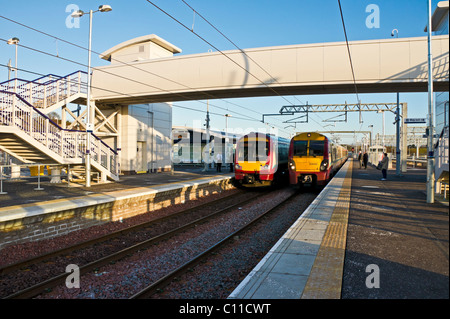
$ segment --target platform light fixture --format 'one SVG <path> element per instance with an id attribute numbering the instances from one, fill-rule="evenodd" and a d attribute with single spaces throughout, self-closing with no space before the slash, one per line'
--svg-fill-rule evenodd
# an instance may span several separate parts
<path id="1" fill-rule="evenodd" d="M 20 41 L 19 38 L 15 37 L 11 38 L 7 41 L 8 46 L 9 45 L 15 45 L 15 79 L 14 92 L 16 92 L 18 75 L 18 45 Z"/>
<path id="2" fill-rule="evenodd" d="M 17 37 L 14 37 L 10 39 L 7 41 L 7 44 L 11 45 L 13 44 L 17 45 L 20 41 Z"/>
<path id="3" fill-rule="evenodd" d="M 87 14 L 98 12 L 108 12 L 112 11 L 112 9 L 110 5 L 100 5 L 98 9 L 99 10 L 93 11 L 92 10 Z M 86 14 L 85 12 L 81 10 L 76 10 L 78 11 L 74 11 L 71 15 L 72 17 L 77 18 L 81 17 L 85 14 Z"/>

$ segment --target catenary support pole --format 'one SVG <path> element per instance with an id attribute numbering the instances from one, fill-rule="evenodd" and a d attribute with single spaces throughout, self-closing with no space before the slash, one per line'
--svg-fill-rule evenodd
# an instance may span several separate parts
<path id="1" fill-rule="evenodd" d="M 427 149 L 427 181 L 426 185 L 427 191 L 427 203 L 434 203 L 434 186 L 435 181 L 434 170 L 434 158 L 433 137 L 434 133 L 433 126 L 433 68 L 432 47 L 431 43 L 432 31 L 432 21 L 431 4 L 431 0 L 428 0 L 428 25 L 427 29 L 428 37 L 428 100 L 428 126 Z"/>

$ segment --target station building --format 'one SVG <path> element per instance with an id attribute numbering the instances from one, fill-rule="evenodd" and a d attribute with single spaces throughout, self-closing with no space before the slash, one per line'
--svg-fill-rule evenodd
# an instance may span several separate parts
<path id="1" fill-rule="evenodd" d="M 172 124 L 172 103 L 142 103 L 144 104 L 116 105 L 106 105 L 101 107 L 106 117 L 112 113 L 114 109 L 119 108 L 120 118 L 117 124 L 119 135 L 109 138 L 104 136 L 103 140 L 110 145 L 114 145 L 120 154 L 120 169 L 122 174 L 131 174 L 166 171 L 171 170 L 171 160 L 172 142 L 171 138 Z M 108 72 L 116 66 L 128 65 L 132 73 L 145 72 L 139 68 L 139 62 L 170 57 L 177 53 L 181 53 L 181 49 L 153 34 L 132 39 L 119 44 L 101 54 L 101 58 L 110 62 L 110 66 L 95 68 L 93 72 L 93 86 L 95 86 L 95 73 Z"/>

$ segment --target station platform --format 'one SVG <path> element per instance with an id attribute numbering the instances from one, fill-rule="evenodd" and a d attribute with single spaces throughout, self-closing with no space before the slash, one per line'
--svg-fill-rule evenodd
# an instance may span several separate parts
<path id="1" fill-rule="evenodd" d="M 66 182 L 55 184 L 49 182 L 50 178 L 46 176 L 41 177 L 41 185 L 42 190 L 35 190 L 38 186 L 37 177 L 8 180 L 4 180 L 3 185 L 3 191 L 7 193 L 6 195 L 0 195 L 0 208 L 9 206 L 29 204 L 57 199 L 66 199 L 76 197 L 122 190 L 128 190 L 140 187 L 146 187 L 189 180 L 206 177 L 211 177 L 219 175 L 232 176 L 234 173 L 229 173 L 229 169 L 222 169 L 221 173 L 216 172 L 215 168 L 210 168 L 205 173 L 201 166 L 185 166 L 175 167 L 173 174 L 170 172 L 163 172 L 120 176 L 120 180 L 116 182 L 97 183 L 94 181 L 91 182 L 91 187 L 87 188 L 81 183 L 70 183 L 69 186 Z"/>
<path id="2" fill-rule="evenodd" d="M 7 194 L 0 194 L 0 249 L 6 245 L 54 237 L 71 231 L 85 228 L 138 215 L 149 211 L 198 198 L 216 192 L 232 188 L 232 178 L 235 174 L 224 168 L 220 173 L 213 169 L 204 172 L 202 167 L 176 167 L 174 172 L 166 172 L 121 176 L 120 181 L 101 184 L 92 183 L 89 188 L 79 184 L 67 183 L 51 184 L 48 179 L 43 178 L 40 186 L 43 190 L 35 190 L 37 184 L 35 179 L 27 179 L 4 182 L 3 190 Z"/>
<path id="3" fill-rule="evenodd" d="M 231 294 L 228 299 L 449 299 L 449 219 L 448 202 L 426 203 L 426 169 L 410 169 L 401 176 L 395 176 L 395 170 L 389 170 L 387 180 L 381 181 L 381 172 L 372 167 L 360 168 L 357 161 L 349 160 L 301 216 L 274 246 L 270 251 Z"/>

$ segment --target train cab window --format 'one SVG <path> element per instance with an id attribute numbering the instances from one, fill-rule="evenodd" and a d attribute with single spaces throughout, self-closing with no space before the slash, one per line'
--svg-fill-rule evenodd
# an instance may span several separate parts
<path id="1" fill-rule="evenodd" d="M 269 142 L 267 139 L 264 143 L 264 140 L 260 140 L 256 141 L 244 141 L 242 146 L 238 147 L 238 161 L 266 161 L 268 157 L 269 153 Z"/>
<path id="2" fill-rule="evenodd" d="M 312 156 L 323 156 L 324 154 L 324 141 L 311 140 L 310 142 L 309 149 L 309 155 Z"/>
<path id="3" fill-rule="evenodd" d="M 309 141 L 301 140 L 294 140 L 293 155 L 294 156 L 307 156 L 308 142 Z"/>

